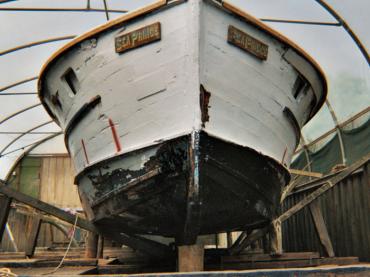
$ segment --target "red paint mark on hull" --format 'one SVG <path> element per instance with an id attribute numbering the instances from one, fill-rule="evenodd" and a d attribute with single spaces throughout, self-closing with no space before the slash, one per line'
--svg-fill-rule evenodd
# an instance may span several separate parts
<path id="1" fill-rule="evenodd" d="M 284 163 L 285 158 L 287 151 L 287 146 L 284 151 L 284 152 L 281 163 Z"/>
<path id="2" fill-rule="evenodd" d="M 117 132 L 114 124 L 112 120 L 112 119 L 109 118 L 109 124 L 111 129 L 114 142 L 116 147 L 116 151 L 119 152 L 120 152 L 122 148 L 121 147 L 121 146 Z"/>
<path id="3" fill-rule="evenodd" d="M 81 142 L 83 149 L 86 161 L 87 164 L 89 164 L 89 160 L 88 157 L 87 152 L 84 141 L 85 140 L 81 139 Z"/>

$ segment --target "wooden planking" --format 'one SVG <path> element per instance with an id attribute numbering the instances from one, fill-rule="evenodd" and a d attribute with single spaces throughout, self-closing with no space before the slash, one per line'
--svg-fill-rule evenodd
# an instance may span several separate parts
<path id="1" fill-rule="evenodd" d="M 37 243 L 38 238 L 40 231 L 42 220 L 40 215 L 38 215 L 33 218 L 32 225 L 30 232 L 28 236 L 28 241 L 27 246 L 25 251 L 25 255 L 28 257 L 32 257 L 34 254 Z"/>
<path id="2" fill-rule="evenodd" d="M 357 171 L 340 182 L 330 190 L 315 200 L 319 202 L 322 209 L 323 216 L 331 239 L 335 255 L 340 257 L 349 256 L 359 256 L 361 261 L 370 261 L 370 219 L 368 215 L 370 214 L 370 184 L 369 179 L 370 167 L 370 163 L 368 162 Z M 283 227 L 283 246 L 286 251 L 320 251 L 321 255 L 325 255 L 324 249 L 321 245 L 320 241 L 312 227 L 314 223 L 308 209 L 306 213 L 300 212 L 286 221 Z M 311 182 L 306 185 L 312 187 L 307 190 L 301 190 L 288 196 L 283 205 L 286 210 L 293 206 L 315 189 Z M 301 237 L 305 238 L 301 243 Z"/>
<path id="3" fill-rule="evenodd" d="M 53 204 L 59 207 L 64 208 L 80 209 L 81 205 L 77 190 L 77 188 L 74 184 L 74 171 L 70 157 L 64 156 L 60 156 L 56 157 L 42 157 L 41 174 L 41 187 L 40 200 Z"/>

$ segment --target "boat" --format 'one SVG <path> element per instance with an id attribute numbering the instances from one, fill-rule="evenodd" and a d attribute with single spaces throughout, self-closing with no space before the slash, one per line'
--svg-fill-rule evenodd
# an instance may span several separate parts
<path id="1" fill-rule="evenodd" d="M 172 239 L 178 245 L 195 245 L 198 236 L 223 232 L 250 230 L 267 226 L 277 216 L 282 190 L 290 181 L 289 166 L 294 152 L 300 140 L 301 129 L 317 112 L 325 101 L 327 90 L 325 75 L 318 64 L 303 50 L 292 41 L 228 1 L 205 0 L 171 1 L 161 0 L 112 20 L 76 38 L 54 53 L 42 68 L 38 82 L 39 96 L 46 110 L 64 131 L 66 145 L 76 169 L 76 182 L 83 207 L 89 220 L 99 227 L 103 235 L 122 234 L 144 237 L 160 236 Z"/>

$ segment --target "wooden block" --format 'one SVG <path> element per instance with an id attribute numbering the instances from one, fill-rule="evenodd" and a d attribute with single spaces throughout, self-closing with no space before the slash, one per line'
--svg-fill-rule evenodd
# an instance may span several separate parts
<path id="1" fill-rule="evenodd" d="M 181 272 L 188 272 L 203 271 L 204 269 L 204 246 L 202 245 L 187 245 L 183 246 L 179 246 L 178 249 L 178 271 Z"/>

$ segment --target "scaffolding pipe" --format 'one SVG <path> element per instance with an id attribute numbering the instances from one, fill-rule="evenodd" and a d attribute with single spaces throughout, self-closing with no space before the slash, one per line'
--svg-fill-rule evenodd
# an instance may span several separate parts
<path id="1" fill-rule="evenodd" d="M 7 90 L 14 87 L 28 82 L 33 81 L 38 79 L 38 76 L 33 76 L 35 77 L 29 77 L 31 78 L 24 79 L 15 83 L 8 85 L 4 87 L 0 88 L 0 92 Z"/>
<path id="2" fill-rule="evenodd" d="M 369 66 L 370 64 L 370 58 L 369 54 L 359 38 L 354 32 L 344 19 L 340 16 L 340 14 L 335 11 L 330 5 L 323 0 L 314 0 L 320 5 L 336 19 L 343 27 L 350 36 L 357 46 L 363 55 Z"/>
<path id="3" fill-rule="evenodd" d="M 54 121 L 50 120 L 46 122 L 45 122 L 34 127 L 22 133 L 7 144 L 0 152 L 0 156 L 14 143 L 24 136 L 28 134 L 37 129 L 47 125 L 53 122 Z"/>
<path id="4" fill-rule="evenodd" d="M 18 51 L 23 49 L 32 47 L 49 43 L 61 41 L 75 38 L 75 35 L 71 35 L 69 36 L 57 37 L 33 42 L 26 44 L 18 46 L 2 51 L 0 51 L 0 56 L 1 56 Z"/>
<path id="5" fill-rule="evenodd" d="M 266 22 L 281 23 L 298 24 L 309 25 L 328 26 L 333 26 L 337 27 L 342 26 L 341 23 L 337 22 L 327 22 L 309 21 L 293 20 L 283 19 L 265 18 L 260 18 L 261 21 Z"/>
<path id="6" fill-rule="evenodd" d="M 40 103 L 36 104 L 35 104 L 31 106 L 29 106 L 14 113 L 8 116 L 0 121 L 0 125 L 4 123 L 10 119 L 24 112 L 25 112 L 34 108 L 43 105 Z"/>

